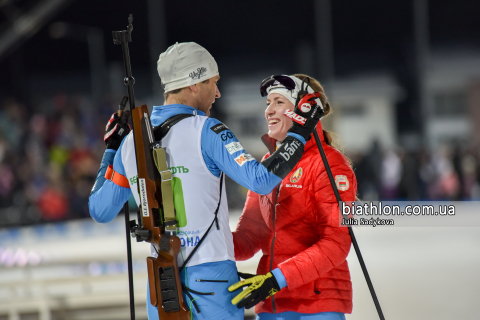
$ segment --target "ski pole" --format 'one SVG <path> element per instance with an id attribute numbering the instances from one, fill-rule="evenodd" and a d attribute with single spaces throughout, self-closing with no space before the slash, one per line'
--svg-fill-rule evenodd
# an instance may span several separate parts
<path id="1" fill-rule="evenodd" d="M 348 229 L 356 253 L 363 272 L 373 300 L 379 316 L 380 320 L 385 320 L 384 316 L 377 297 L 371 280 L 357 242 L 351 226 L 347 225 Z M 339 203 L 339 207 L 342 201 L 334 180 L 333 176 L 324 151 L 321 141 L 315 128 L 314 132 L 313 132 L 316 143 L 320 153 L 331 184 L 337 201 Z"/>

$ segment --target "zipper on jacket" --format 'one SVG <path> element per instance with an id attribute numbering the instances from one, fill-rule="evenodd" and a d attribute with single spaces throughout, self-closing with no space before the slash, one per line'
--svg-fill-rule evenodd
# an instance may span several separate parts
<path id="1" fill-rule="evenodd" d="M 275 236 L 275 224 L 276 210 L 276 206 L 278 198 L 279 193 L 280 185 L 279 185 L 276 190 L 276 195 L 274 204 L 273 209 L 273 236 L 271 245 L 271 249 L 270 268 L 270 272 L 272 271 L 273 261 L 273 255 Z M 276 312 L 276 309 L 274 300 L 274 296 L 271 297 L 272 301 L 272 306 L 273 314 L 277 313 Z"/>

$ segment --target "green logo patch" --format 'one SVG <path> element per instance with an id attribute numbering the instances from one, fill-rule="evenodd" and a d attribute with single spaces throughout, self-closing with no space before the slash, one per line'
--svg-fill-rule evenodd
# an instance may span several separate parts
<path id="1" fill-rule="evenodd" d="M 189 171 L 189 169 L 183 166 L 175 166 L 177 167 L 172 167 L 168 169 L 172 171 L 172 174 L 181 173 L 188 173 Z"/>
<path id="2" fill-rule="evenodd" d="M 130 184 L 132 185 L 136 183 L 137 183 L 137 181 L 138 175 L 135 176 L 130 178 L 129 181 L 130 179 Z"/>

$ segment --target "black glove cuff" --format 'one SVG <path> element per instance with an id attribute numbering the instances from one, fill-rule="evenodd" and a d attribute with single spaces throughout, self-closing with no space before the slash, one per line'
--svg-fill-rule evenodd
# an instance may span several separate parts
<path id="1" fill-rule="evenodd" d="M 311 135 L 314 129 L 310 128 L 310 126 L 303 126 L 294 122 L 292 126 L 288 131 L 289 132 L 293 133 L 298 134 L 303 137 L 306 141 L 309 141 L 311 137 Z"/>
<path id="2" fill-rule="evenodd" d="M 106 141 L 106 149 L 112 149 L 116 151 L 117 151 L 121 144 L 122 140 L 114 139 L 110 139 Z"/>
<path id="3" fill-rule="evenodd" d="M 304 150 L 304 146 L 302 142 L 295 137 L 287 136 L 283 141 L 280 147 L 268 158 L 260 163 L 267 168 L 268 171 L 276 175 L 282 179 L 286 177 L 288 173 L 292 170 L 301 158 Z"/>

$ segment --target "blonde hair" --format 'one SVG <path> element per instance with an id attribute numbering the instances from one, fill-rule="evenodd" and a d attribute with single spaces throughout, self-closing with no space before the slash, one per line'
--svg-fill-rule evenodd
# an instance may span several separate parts
<path id="1" fill-rule="evenodd" d="M 304 74 L 294 74 L 292 75 L 302 80 L 306 78 L 310 78 L 309 84 L 312 89 L 316 92 L 320 92 L 321 94 L 320 99 L 324 108 L 324 117 L 332 113 L 333 111 L 322 86 L 319 81 L 311 77 Z M 323 131 L 324 139 L 327 145 L 331 146 L 338 150 L 347 160 L 351 168 L 353 168 L 353 164 L 350 158 L 344 154 L 344 145 L 340 142 L 340 138 L 338 134 L 324 130 Z M 355 197 L 357 201 L 361 201 L 357 194 Z"/>

